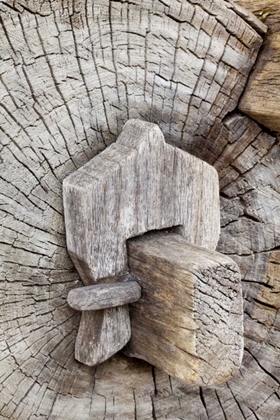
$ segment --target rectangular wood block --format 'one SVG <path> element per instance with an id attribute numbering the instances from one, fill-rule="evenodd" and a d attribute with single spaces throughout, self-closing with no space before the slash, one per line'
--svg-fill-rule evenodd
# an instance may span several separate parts
<path id="1" fill-rule="evenodd" d="M 220 384 L 232 378 L 240 366 L 243 353 L 243 312 L 240 274 L 237 265 L 229 258 L 216 252 L 207 250 L 189 243 L 182 237 L 174 233 L 157 232 L 144 235 L 128 241 L 129 268 L 131 273 L 138 277 L 142 290 L 142 298 L 130 306 L 131 326 L 132 338 L 124 350 L 127 355 L 143 359 L 163 370 L 181 381 L 202 386 Z"/>
<path id="2" fill-rule="evenodd" d="M 179 226 L 180 234 L 190 242 L 212 249 L 216 248 L 220 231 L 219 186 L 217 171 L 212 166 L 180 149 L 166 143 L 162 132 L 157 125 L 139 120 L 129 120 L 125 125 L 117 141 L 64 180 L 63 185 L 63 194 L 67 245 L 68 251 L 85 285 L 95 284 L 105 277 L 118 275 L 127 271 L 126 240 L 155 229 L 159 230 Z"/>

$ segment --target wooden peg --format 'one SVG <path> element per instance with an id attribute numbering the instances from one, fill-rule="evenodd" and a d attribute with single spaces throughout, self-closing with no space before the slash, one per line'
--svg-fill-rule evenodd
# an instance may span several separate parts
<path id="1" fill-rule="evenodd" d="M 86 311 L 97 310 L 120 306 L 137 301 L 141 296 L 141 289 L 139 285 L 136 281 L 129 281 L 129 282 L 95 285 L 74 289 L 69 292 L 67 300 L 69 305 L 73 308 L 79 311 Z"/>
<path id="2" fill-rule="evenodd" d="M 226 256 L 188 243 L 185 239 L 174 233 L 157 232 L 132 239 L 128 241 L 129 270 L 137 277 L 142 289 L 142 296 L 140 300 L 130 305 L 131 327 L 131 339 L 124 351 L 127 355 L 143 359 L 163 370 L 180 381 L 201 386 L 217 385 L 225 382 L 232 378 L 240 367 L 243 353 L 243 315 L 241 281 L 239 270 L 235 262 Z"/>

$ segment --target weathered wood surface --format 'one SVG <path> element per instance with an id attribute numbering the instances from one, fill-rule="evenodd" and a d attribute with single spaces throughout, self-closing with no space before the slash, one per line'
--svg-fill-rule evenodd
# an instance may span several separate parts
<path id="1" fill-rule="evenodd" d="M 113 276 L 127 271 L 127 257 L 126 240 L 151 230 L 178 227 L 178 232 L 190 242 L 214 250 L 218 242 L 220 229 L 219 192 L 218 176 L 216 170 L 205 162 L 181 150 L 166 143 L 162 132 L 156 124 L 134 119 L 127 122 L 116 142 L 64 180 L 63 185 L 63 197 L 67 244 L 68 251 L 84 283 L 91 284 L 104 277 Z"/>
<path id="2" fill-rule="evenodd" d="M 64 3 L 58 2 L 8 1 L 6 5 L 0 2 L 1 14 L 1 88 L 0 92 L 1 166 L 0 176 L 2 237 L 1 250 L 1 305 L 0 418 L 14 420 L 79 420 L 182 419 L 186 420 L 219 419 L 278 420 L 279 416 L 280 269 L 279 234 L 279 140 L 268 135 L 247 118 L 236 116 L 227 119 L 227 125 L 223 128 L 222 118 L 235 108 L 260 44 L 260 37 L 233 11 L 228 15 L 229 3 L 223 1 L 192 3 L 185 1 L 184 7 L 194 8 L 195 13 L 180 15 L 181 2 L 172 1 L 172 14 L 162 2 L 154 1 L 155 15 L 149 13 L 150 1 L 141 6 L 127 2 L 111 2 L 112 38 L 108 19 L 110 2 Z M 170 131 L 168 121 L 174 121 L 169 140 L 217 167 L 222 185 L 222 229 L 220 251 L 228 254 L 241 265 L 245 303 L 245 355 L 239 375 L 224 386 L 202 389 L 182 384 L 145 362 L 120 356 L 95 368 L 83 366 L 74 360 L 74 345 L 80 316 L 66 304 L 67 293 L 82 283 L 66 251 L 61 186 L 63 178 L 90 159 L 117 137 L 129 112 L 131 117 L 142 118 L 159 124 L 166 137 Z M 235 44 L 232 60 L 241 52 L 247 67 L 244 71 L 231 66 L 220 59 L 228 42 Z M 191 56 L 191 48 L 203 63 L 201 72 L 190 69 L 187 55 Z M 165 69 L 174 69 L 174 61 L 181 80 L 170 77 L 165 84 L 160 76 Z M 121 59 L 125 60 L 125 84 L 118 71 Z M 120 102 L 109 100 L 109 94 L 115 95 L 118 79 Z M 177 121 L 185 121 L 188 108 L 193 110 L 185 129 Z M 115 69 L 111 48 L 119 39 L 118 48 L 114 50 Z M 193 74 L 198 74 L 199 83 L 191 85 Z M 98 88 L 98 73 L 101 78 L 102 90 Z M 206 102 L 211 94 L 215 105 Z M 144 89 L 141 76 L 148 78 Z M 107 129 L 106 115 L 112 132 Z M 204 107 L 195 108 L 200 101 Z M 103 92 L 105 100 L 98 100 Z M 145 106 L 144 91 L 148 102 Z"/>
<path id="3" fill-rule="evenodd" d="M 75 359 L 89 366 L 93 366 L 106 360 L 122 349 L 131 337 L 131 332 L 128 307 L 128 304 L 137 300 L 141 297 L 141 288 L 131 275 L 124 276 L 127 281 L 118 283 L 107 283 L 84 287 L 71 290 L 68 295 L 67 302 L 73 309 L 82 311 L 80 325 L 75 344 Z M 117 280 L 122 281 L 119 277 Z"/>
<path id="4" fill-rule="evenodd" d="M 237 264 L 227 256 L 190 244 L 182 237 L 175 233 L 158 232 L 144 235 L 128 241 L 129 269 L 137 277 L 142 290 L 142 298 L 130 306 L 131 329 L 132 333 L 131 339 L 124 350 L 126 355 L 143 359 L 185 383 L 208 386 L 224 383 L 234 377 L 240 367 L 243 354 L 243 305 L 240 274 Z"/>
<path id="5" fill-rule="evenodd" d="M 220 232 L 219 187 L 217 171 L 205 162 L 165 142 L 162 132 L 157 125 L 139 120 L 129 120 L 115 143 L 65 179 L 63 183 L 63 198 L 67 245 L 67 249 L 85 285 L 103 281 L 103 278 L 128 272 L 126 240 L 150 230 L 177 227 L 177 231 L 190 242 L 212 249 L 216 248 Z M 74 352 L 79 355 L 78 360 L 83 361 L 81 354 L 85 355 L 84 363 L 93 366 L 104 361 L 122 348 L 130 338 L 130 320 L 127 306 L 101 311 L 90 320 L 90 314 L 82 315 L 80 330 Z M 88 337 L 92 338 L 92 352 L 85 347 Z"/>
<path id="6" fill-rule="evenodd" d="M 127 281 L 129 282 L 103 284 L 88 286 L 71 290 L 68 295 L 67 300 L 68 304 L 74 309 L 80 311 L 85 311 L 96 310 L 119 306 L 131 303 L 137 301 L 141 296 L 141 289 L 139 285 L 136 281 Z"/>
<path id="7" fill-rule="evenodd" d="M 127 343 L 131 336 L 131 332 L 129 314 L 128 304 L 139 299 L 141 295 L 141 289 L 132 275 L 128 275 L 111 278 L 102 279 L 103 284 L 73 289 L 69 293 L 67 299 L 68 304 L 75 310 L 84 311 L 81 315 L 81 320 L 75 344 L 75 358 L 79 361 L 89 366 L 93 366 L 106 360 L 120 350 Z M 107 283 L 109 280 L 118 283 Z"/>
<path id="8" fill-rule="evenodd" d="M 258 61 L 250 78 L 247 86 L 239 105 L 239 109 L 271 130 L 280 132 L 280 109 L 279 105 L 280 101 L 280 32 L 280 7 L 279 0 L 237 0 L 237 3 L 247 8 L 261 18 L 266 15 L 265 22 L 268 27 L 268 32 Z"/>
<path id="9" fill-rule="evenodd" d="M 259 14 L 256 15 L 250 6 L 250 3 L 255 2 L 255 3 L 259 1 L 259 2 L 264 4 L 265 3 L 271 0 L 227 0 L 230 4 L 232 9 L 247 22 L 256 30 L 259 34 L 264 35 L 267 33 L 267 28 L 266 24 L 264 24 L 263 20 L 259 18 Z M 266 9 L 261 9 L 264 10 Z"/>
<path id="10" fill-rule="evenodd" d="M 122 306 L 114 307 L 104 310 L 106 309 L 95 311 L 82 311 L 79 328 L 75 343 L 75 359 L 84 364 L 91 366 L 95 366 L 107 360 L 124 347 L 131 337 L 131 329 L 129 317 L 129 308 L 127 304 Z"/>

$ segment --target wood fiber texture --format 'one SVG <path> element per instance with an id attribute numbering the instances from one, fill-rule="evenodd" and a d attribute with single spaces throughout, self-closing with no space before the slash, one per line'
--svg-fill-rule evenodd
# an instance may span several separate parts
<path id="1" fill-rule="evenodd" d="M 220 230 L 219 187 L 217 171 L 205 162 L 181 150 L 166 143 L 162 133 L 157 125 L 139 120 L 128 120 L 116 142 L 64 180 L 63 185 L 64 210 L 67 238 L 67 249 L 85 284 L 91 284 L 105 277 L 117 275 L 127 271 L 127 257 L 126 240 L 152 230 L 177 227 L 180 234 L 190 242 L 214 250 L 218 242 Z"/>
<path id="2" fill-rule="evenodd" d="M 240 5 L 246 7 L 261 18 L 266 16 L 265 22 L 268 27 L 268 31 L 261 53 L 239 105 L 239 109 L 273 131 L 280 131 L 280 106 L 279 108 L 280 95 L 280 5 L 278 0 L 236 0 Z"/>
<path id="3" fill-rule="evenodd" d="M 74 309 L 81 311 L 97 310 L 107 308 L 124 305 L 135 301 L 139 299 L 141 295 L 141 289 L 136 281 L 131 281 L 123 283 L 102 284 L 74 289 L 69 292 L 67 300 L 69 305 Z"/>
<path id="4" fill-rule="evenodd" d="M 77 310 L 82 311 L 80 325 L 75 344 L 75 358 L 79 361 L 89 366 L 93 366 L 109 358 L 121 349 L 127 343 L 131 336 L 131 332 L 128 305 L 126 305 L 139 299 L 141 295 L 141 289 L 136 281 L 128 281 L 126 282 L 101 284 L 97 285 L 74 289 L 69 292 L 67 299 L 68 304 L 73 308 Z M 133 276 L 127 275 L 128 278 Z"/>
<path id="5" fill-rule="evenodd" d="M 143 359 L 163 370 L 184 383 L 206 386 L 224 383 L 235 376 L 241 364 L 243 353 L 243 306 L 240 274 L 237 264 L 227 256 L 190 244 L 178 234 L 158 232 L 142 236 L 128 241 L 129 271 L 137 277 L 142 290 L 142 298 L 130 306 L 130 314 L 132 337 L 125 349 L 126 355 Z"/>
<path id="6" fill-rule="evenodd" d="M 1 309 L 0 420 L 102 420 L 224 419 L 279 420 L 280 267 L 279 210 L 280 196 L 279 139 L 269 135 L 248 118 L 238 115 L 225 116 L 236 107 L 261 43 L 260 35 L 225 1 L 187 1 L 121 2 L 113 1 L 63 2 L 8 1 L 1 3 L 0 62 L 1 85 L 0 96 L 1 168 L 0 176 L 2 241 L 1 246 Z M 96 368 L 83 366 L 74 360 L 74 346 L 80 315 L 66 304 L 67 292 L 83 284 L 66 250 L 62 197 L 62 180 L 116 139 L 127 119 L 134 117 L 159 124 L 169 142 L 215 165 L 220 177 L 222 229 L 219 250 L 237 261 L 241 268 L 244 297 L 245 356 L 238 376 L 223 386 L 201 389 L 195 386 L 186 386 L 145 362 L 119 355 Z"/>
<path id="7" fill-rule="evenodd" d="M 190 242 L 213 249 L 217 246 L 220 231 L 219 184 L 216 170 L 205 162 L 185 152 L 166 143 L 162 133 L 157 125 L 139 120 L 129 120 L 115 143 L 65 179 L 63 183 L 63 198 L 67 245 L 67 249 L 85 285 L 103 281 L 107 277 L 117 276 L 128 272 L 126 240 L 152 230 L 173 227 Z M 99 312 L 98 317 L 95 313 L 91 323 L 90 314 L 82 315 L 75 352 L 78 356 L 78 360 L 92 366 L 105 361 L 123 347 L 130 339 L 130 320 L 127 306 L 108 309 Z M 92 352 L 86 345 L 87 337 L 92 337 Z"/>

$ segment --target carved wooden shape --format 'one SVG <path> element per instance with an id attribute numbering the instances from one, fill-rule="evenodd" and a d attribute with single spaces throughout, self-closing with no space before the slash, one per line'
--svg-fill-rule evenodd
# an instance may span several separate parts
<path id="1" fill-rule="evenodd" d="M 130 238 L 154 229 L 161 229 L 180 225 L 178 232 L 190 242 L 212 249 L 216 247 L 220 230 L 220 224 L 218 179 L 216 170 L 205 162 L 185 152 L 166 143 L 162 133 L 157 125 L 137 120 L 131 120 L 126 123 L 122 132 L 115 143 L 65 179 L 63 183 L 65 220 L 67 235 L 67 248 L 85 284 L 90 284 L 101 278 L 115 275 L 126 270 L 127 264 L 126 240 Z"/>
<path id="2" fill-rule="evenodd" d="M 220 230 L 219 195 L 218 180 L 216 170 L 208 164 L 185 152 L 166 143 L 162 133 L 157 125 L 137 120 L 130 120 L 125 125 L 123 131 L 116 142 L 77 171 L 64 180 L 63 186 L 64 206 L 68 251 L 85 284 L 88 285 L 100 282 L 102 278 L 127 272 L 127 263 L 126 240 L 151 230 L 177 226 L 177 231 L 190 242 L 215 250 Z M 92 312 L 92 321 L 89 323 L 90 314 L 83 313 L 75 352 L 78 359 L 91 366 L 106 360 L 125 345 L 130 337 L 129 315 L 127 305 L 99 312 L 98 316 Z M 80 348 L 86 341 L 88 336 L 97 342 L 89 347 L 90 351 Z M 98 343 L 102 336 L 102 346 Z M 110 334 L 111 329 L 115 334 Z"/>
<path id="3" fill-rule="evenodd" d="M 248 118 L 237 115 L 230 128 L 224 125 L 224 117 L 236 107 L 261 43 L 258 18 L 248 19 L 245 11 L 235 10 L 225 0 L 145 0 L 76 2 L 7 0 L 1 3 L 1 106 L 0 111 L 1 145 L 2 241 L 1 314 L 3 338 L 1 345 L 0 414 L 6 419 L 75 420 L 145 418 L 224 419 L 279 419 L 280 266 L 279 203 L 279 146 L 277 140 Z M 66 175 L 74 171 L 115 140 L 128 118 L 141 118 L 159 124 L 167 140 L 217 167 L 223 187 L 221 251 L 233 256 L 241 267 L 245 300 L 245 356 L 240 374 L 227 384 L 216 389 L 182 386 L 163 372 L 137 360 L 118 356 L 94 369 L 78 364 L 72 355 L 79 317 L 65 304 L 68 291 L 82 285 L 65 246 L 61 184 Z M 273 4 L 279 8 L 278 0 L 242 0 L 245 6 L 258 5 L 252 10 L 263 10 Z M 280 17 L 273 13 L 267 19 L 269 26 L 272 18 L 278 26 Z M 255 98 L 257 85 L 250 95 Z"/>
<path id="4" fill-rule="evenodd" d="M 107 309 L 92 311 L 83 311 L 81 317 L 79 328 L 75 343 L 75 359 L 89 366 L 94 366 L 108 359 L 124 347 L 131 337 L 131 330 L 128 305 L 124 305 Z"/>
<path id="5" fill-rule="evenodd" d="M 127 318 L 128 303 L 137 301 L 141 295 L 141 289 L 134 276 L 127 275 L 124 282 L 116 283 L 101 284 L 74 289 L 68 293 L 68 304 L 73 308 L 82 312 L 80 326 L 76 340 L 75 347 L 75 358 L 88 366 L 94 364 L 98 357 L 103 357 L 109 354 L 110 346 L 114 345 L 114 353 L 123 347 L 123 342 L 129 340 L 131 334 L 130 325 Z M 100 324 L 102 328 L 98 330 Z M 103 312 L 102 309 L 108 309 Z M 95 335 L 91 335 L 93 331 Z"/>
<path id="6" fill-rule="evenodd" d="M 81 311 L 88 311 L 104 309 L 124 305 L 137 301 L 141 296 L 141 289 L 139 285 L 136 281 L 128 281 L 130 282 L 117 283 L 101 284 L 74 289 L 69 292 L 67 300 L 69 305 L 74 309 Z"/>
<path id="7" fill-rule="evenodd" d="M 125 349 L 127 355 L 143 359 L 156 366 L 181 381 L 202 386 L 222 384 L 235 376 L 241 364 L 243 352 L 243 310 L 240 272 L 236 263 L 227 256 L 190 244 L 178 234 L 159 232 L 128 240 L 129 270 L 137 277 L 142 289 L 142 298 L 130 306 L 131 326 L 132 334 L 131 339 Z"/>

